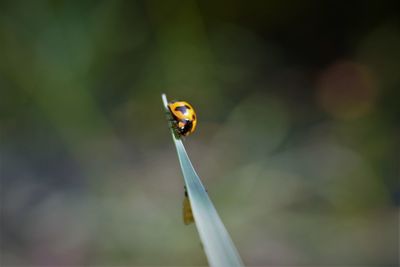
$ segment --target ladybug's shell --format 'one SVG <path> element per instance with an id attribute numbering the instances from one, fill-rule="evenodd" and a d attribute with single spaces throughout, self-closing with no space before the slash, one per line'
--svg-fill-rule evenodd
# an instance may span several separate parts
<path id="1" fill-rule="evenodd" d="M 195 112 L 192 106 L 188 103 L 184 101 L 173 101 L 168 104 L 168 107 L 170 111 L 172 116 L 176 123 L 176 127 L 180 134 L 185 136 L 191 133 L 195 130 L 197 123 L 197 117 Z"/>

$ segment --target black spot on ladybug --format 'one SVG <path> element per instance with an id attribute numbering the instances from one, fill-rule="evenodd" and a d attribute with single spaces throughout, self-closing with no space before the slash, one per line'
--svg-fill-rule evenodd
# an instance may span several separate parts
<path id="1" fill-rule="evenodd" d="M 195 115 L 193 115 L 192 118 L 194 121 L 196 119 Z"/>
<path id="2" fill-rule="evenodd" d="M 184 105 L 187 109 L 191 109 L 188 105 Z"/>
<path id="3" fill-rule="evenodd" d="M 179 106 L 175 108 L 175 111 L 179 111 L 183 114 L 185 114 L 187 112 L 187 108 L 184 106 Z"/>

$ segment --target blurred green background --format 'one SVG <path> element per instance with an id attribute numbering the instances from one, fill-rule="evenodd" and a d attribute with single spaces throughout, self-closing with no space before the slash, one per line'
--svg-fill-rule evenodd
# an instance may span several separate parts
<path id="1" fill-rule="evenodd" d="M 400 16 L 395 1 L 358 1 L 342 4 L 319 1 L 115 1 L 0 1 L 0 56 L 1 266 L 200 266 L 207 264 L 194 224 L 186 227 L 182 221 L 183 181 L 176 154 L 162 109 L 160 94 L 165 92 L 170 99 L 186 100 L 196 108 L 199 119 L 197 132 L 185 139 L 186 149 L 247 266 L 298 265 L 394 265 L 398 262 L 398 223 L 400 192 L 399 182 Z"/>

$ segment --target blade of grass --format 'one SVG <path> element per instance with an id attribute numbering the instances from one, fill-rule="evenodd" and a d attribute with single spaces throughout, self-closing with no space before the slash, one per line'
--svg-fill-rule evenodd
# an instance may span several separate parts
<path id="1" fill-rule="evenodd" d="M 210 266 L 215 267 L 228 267 L 243 266 L 243 264 L 239 254 L 233 243 L 231 238 L 220 218 L 200 179 L 192 165 L 181 139 L 174 132 L 171 127 L 172 137 L 175 144 L 186 187 L 188 193 L 195 222 L 206 255 Z M 166 114 L 170 114 L 167 106 L 168 102 L 165 94 L 162 94 L 162 98 Z"/>

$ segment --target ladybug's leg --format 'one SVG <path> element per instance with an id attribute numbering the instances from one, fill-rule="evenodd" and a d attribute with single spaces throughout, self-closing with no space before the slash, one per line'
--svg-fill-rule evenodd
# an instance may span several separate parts
<path id="1" fill-rule="evenodd" d="M 172 129 L 175 136 L 175 137 L 179 139 L 181 135 L 177 126 L 177 122 L 176 119 L 174 119 L 170 112 L 166 112 L 167 114 L 169 125 L 171 129 Z"/>
<path id="2" fill-rule="evenodd" d="M 165 113 L 169 121 L 173 120 L 173 118 L 171 112 L 169 110 L 165 110 Z"/>
<path id="3" fill-rule="evenodd" d="M 179 130 L 173 122 L 171 125 L 171 127 L 172 129 L 175 137 L 178 139 L 181 139 L 182 136 Z"/>

